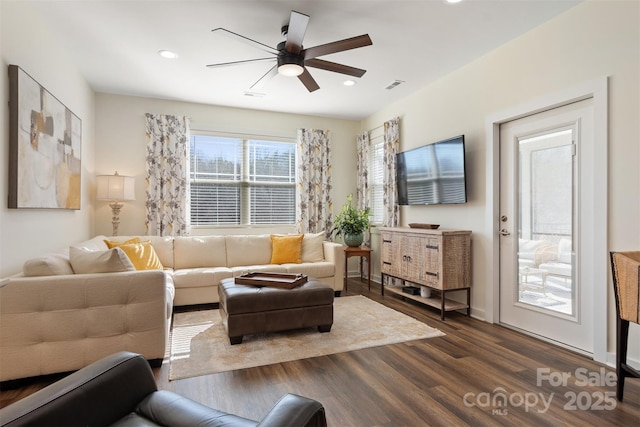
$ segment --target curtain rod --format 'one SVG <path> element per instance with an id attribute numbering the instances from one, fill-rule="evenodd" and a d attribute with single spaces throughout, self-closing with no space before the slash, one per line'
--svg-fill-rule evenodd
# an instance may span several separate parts
<path id="1" fill-rule="evenodd" d="M 224 130 L 214 129 L 200 129 L 195 127 L 190 130 L 192 131 L 210 133 L 216 133 L 221 134 L 242 136 L 251 137 L 260 137 L 292 139 L 296 139 L 296 135 L 290 135 L 286 136 L 282 135 L 268 134 L 267 133 L 259 134 L 248 132 L 237 132 Z"/>
<path id="2" fill-rule="evenodd" d="M 382 129 L 383 129 L 384 125 L 380 125 L 378 126 L 373 128 L 367 131 L 367 132 L 372 133 L 375 131 Z"/>

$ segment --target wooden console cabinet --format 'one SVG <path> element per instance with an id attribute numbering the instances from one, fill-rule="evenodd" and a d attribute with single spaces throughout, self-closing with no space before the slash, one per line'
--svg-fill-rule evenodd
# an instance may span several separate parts
<path id="1" fill-rule="evenodd" d="M 381 272 L 382 282 L 381 291 L 383 296 L 385 290 L 439 309 L 443 321 L 447 311 L 465 309 L 470 316 L 471 260 L 471 231 L 459 230 L 438 230 L 398 227 L 394 228 L 380 228 L 381 240 Z M 429 298 L 413 295 L 403 292 L 402 288 L 405 282 L 428 287 L 434 291 Z M 466 304 L 446 298 L 446 294 L 455 291 L 466 291 Z M 384 285 L 384 275 L 400 279 L 403 285 Z"/>

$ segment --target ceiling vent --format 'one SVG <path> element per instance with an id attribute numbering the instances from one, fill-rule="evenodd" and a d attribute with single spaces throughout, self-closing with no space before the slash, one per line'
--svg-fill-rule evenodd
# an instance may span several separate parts
<path id="1" fill-rule="evenodd" d="M 247 91 L 243 93 L 245 94 L 243 95 L 250 97 L 262 98 L 266 96 L 264 93 L 252 92 Z"/>
<path id="2" fill-rule="evenodd" d="M 401 84 L 405 82 L 406 81 L 399 80 L 395 80 L 385 87 L 385 89 L 390 90 L 395 88 Z"/>

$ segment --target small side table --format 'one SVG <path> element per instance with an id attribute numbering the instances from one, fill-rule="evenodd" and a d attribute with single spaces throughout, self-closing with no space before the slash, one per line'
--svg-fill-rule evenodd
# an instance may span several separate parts
<path id="1" fill-rule="evenodd" d="M 356 256 L 360 257 L 360 276 L 361 282 L 363 279 L 363 259 L 366 258 L 367 260 L 368 272 L 368 288 L 370 292 L 371 278 L 371 255 L 372 249 L 366 246 L 352 247 L 347 246 L 344 250 L 345 254 L 345 262 L 344 285 L 344 291 L 346 292 L 347 288 L 348 270 L 348 259 L 351 257 Z"/>

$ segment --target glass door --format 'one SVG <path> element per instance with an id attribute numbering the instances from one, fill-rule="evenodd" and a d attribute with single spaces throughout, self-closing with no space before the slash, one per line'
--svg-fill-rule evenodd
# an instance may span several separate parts
<path id="1" fill-rule="evenodd" d="M 574 164 L 574 155 L 573 134 L 572 129 L 560 129 L 549 131 L 537 136 L 517 138 L 518 158 L 519 227 L 518 234 L 518 292 L 517 296 L 519 304 L 526 304 L 541 310 L 547 310 L 575 317 L 576 311 L 576 293 L 574 287 L 573 223 L 574 201 L 573 192 Z"/>
<path id="2" fill-rule="evenodd" d="M 500 323 L 548 340 L 588 353 L 593 351 L 593 281 L 580 274 L 584 266 L 580 262 L 585 242 L 580 238 L 590 231 L 582 229 L 580 220 L 584 204 L 580 190 L 589 186 L 588 174 L 580 167 L 581 146 L 593 142 L 593 107 L 591 99 L 528 116 L 500 126 Z"/>

